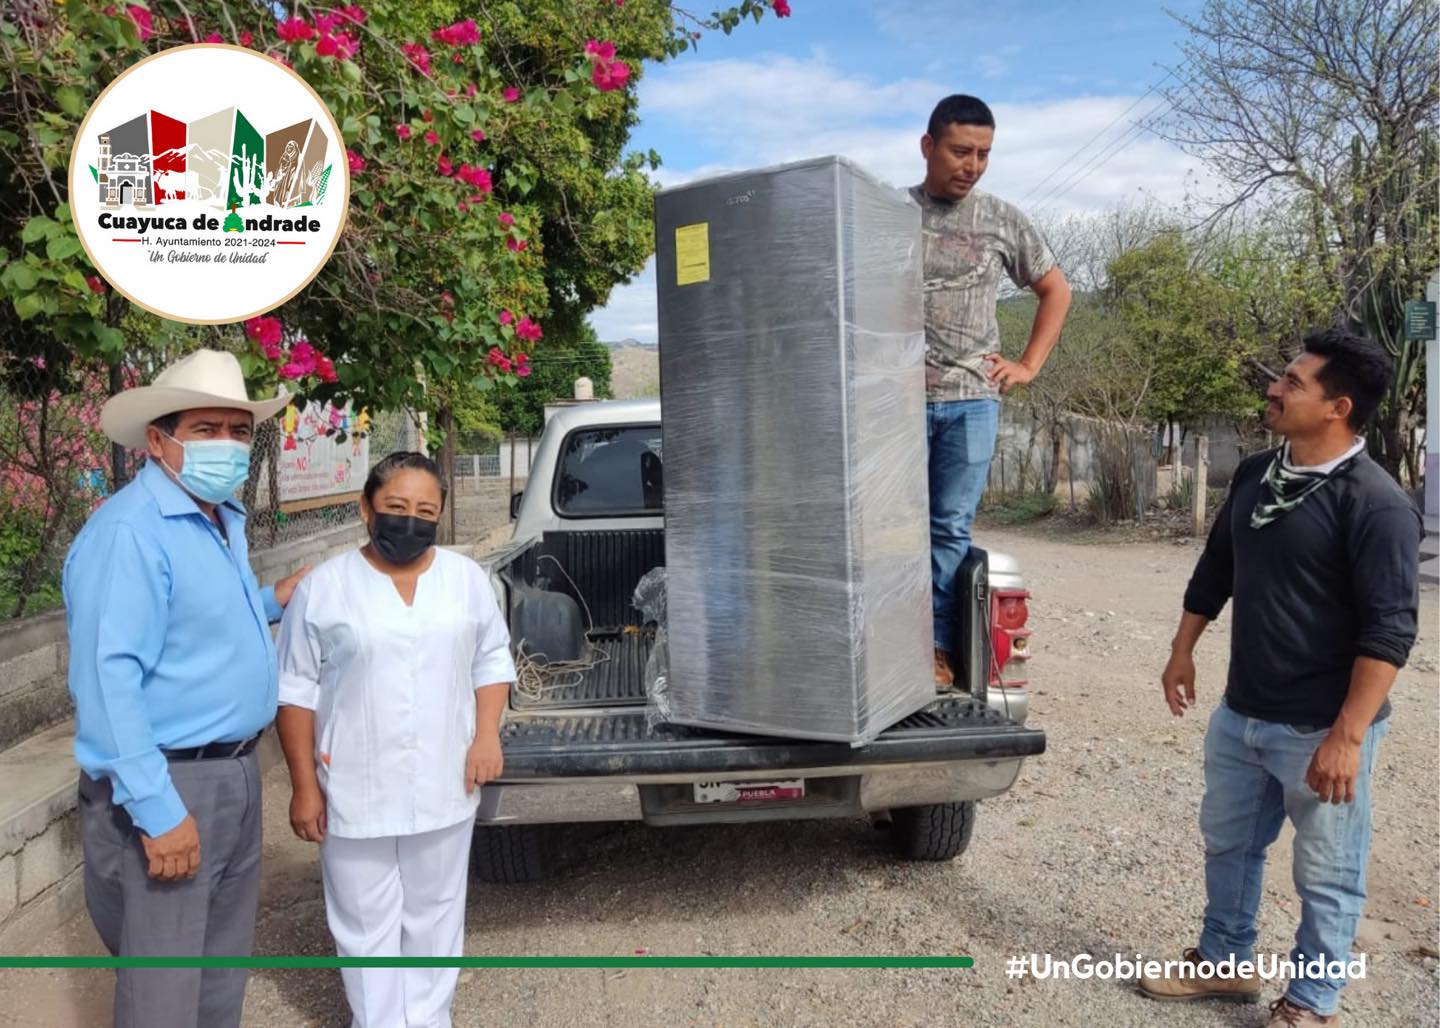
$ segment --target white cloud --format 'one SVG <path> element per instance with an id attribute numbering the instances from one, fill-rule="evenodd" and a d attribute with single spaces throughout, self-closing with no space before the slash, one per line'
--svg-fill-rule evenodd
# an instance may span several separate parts
<path id="1" fill-rule="evenodd" d="M 615 287 L 606 306 L 594 311 L 588 319 L 602 342 L 617 342 L 630 338 L 654 344 L 658 338 L 655 292 L 655 260 L 652 255 L 642 271 L 632 282 Z"/>
<path id="2" fill-rule="evenodd" d="M 845 155 L 893 185 L 910 185 L 924 178 L 919 142 L 933 104 L 952 90 L 925 77 L 883 81 L 847 71 L 820 54 L 807 59 L 773 55 L 749 60 L 694 61 L 651 71 L 641 88 L 641 118 L 660 119 L 702 136 L 709 152 L 735 155 L 733 160 L 685 168 L 662 167 L 655 177 L 666 187 L 727 172 L 830 154 Z M 1110 141 L 1124 138 L 1134 118 L 1148 113 L 1148 103 L 1128 112 L 1133 96 L 1107 95 L 993 104 L 999 128 L 984 188 L 1040 218 L 1103 210 L 1127 202 L 1179 203 L 1195 177 L 1203 178 L 1198 163 L 1170 144 L 1146 132 L 1105 153 Z M 634 283 L 616 288 L 608 305 L 591 317 L 602 339 L 656 340 L 653 261 Z M 1099 140 L 1072 160 L 1071 155 L 1104 130 Z M 1099 153 L 1104 162 L 1085 165 Z"/>

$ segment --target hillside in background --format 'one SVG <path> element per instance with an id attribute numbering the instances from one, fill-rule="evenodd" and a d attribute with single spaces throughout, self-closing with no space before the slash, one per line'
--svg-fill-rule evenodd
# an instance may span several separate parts
<path id="1" fill-rule="evenodd" d="M 647 346 L 631 339 L 625 341 L 606 343 L 611 353 L 612 371 L 611 382 L 613 394 L 616 399 L 632 399 L 659 396 L 658 348 Z"/>

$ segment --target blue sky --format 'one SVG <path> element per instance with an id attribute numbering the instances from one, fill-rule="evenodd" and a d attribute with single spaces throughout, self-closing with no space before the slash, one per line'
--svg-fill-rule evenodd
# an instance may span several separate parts
<path id="1" fill-rule="evenodd" d="M 983 188 L 1020 205 L 1039 222 L 1139 202 L 1177 203 L 1203 174 L 1196 162 L 1153 134 L 1130 131 L 1135 122 L 1161 110 L 1159 94 L 1145 92 L 1177 64 L 1182 29 L 1160 5 L 1138 0 L 1067 3 L 1046 0 L 791 0 L 793 17 L 743 25 L 731 37 L 707 33 L 696 51 L 662 65 L 647 65 L 639 89 L 641 123 L 632 135 L 633 146 L 662 154 L 661 182 L 667 186 L 713 174 L 831 153 L 845 154 L 895 185 L 912 184 L 924 175 L 917 144 L 934 101 L 951 92 L 970 92 L 990 102 L 998 117 L 995 147 Z M 601 339 L 655 341 L 653 266 L 633 283 L 619 287 L 591 319 Z M 1197 12 L 1203 0 L 1175 0 L 1167 6 L 1183 15 Z"/>

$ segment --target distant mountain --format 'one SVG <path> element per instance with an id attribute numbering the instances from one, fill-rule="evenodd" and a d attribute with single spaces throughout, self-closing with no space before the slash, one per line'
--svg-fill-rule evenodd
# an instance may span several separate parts
<path id="1" fill-rule="evenodd" d="M 659 396 L 658 347 L 642 344 L 632 339 L 619 342 L 605 343 L 611 354 L 611 384 L 613 395 L 618 399 L 632 399 Z"/>
<path id="2" fill-rule="evenodd" d="M 613 351 L 631 348 L 637 348 L 647 350 L 657 350 L 657 344 L 642 342 L 633 338 L 628 338 L 618 341 L 609 341 L 604 344 L 607 348 Z"/>

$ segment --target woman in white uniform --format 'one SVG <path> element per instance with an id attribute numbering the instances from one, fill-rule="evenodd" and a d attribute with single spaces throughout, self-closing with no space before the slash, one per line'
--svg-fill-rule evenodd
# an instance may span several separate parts
<path id="1" fill-rule="evenodd" d="M 327 561 L 301 582 L 284 614 L 279 642 L 280 676 L 278 730 L 292 779 L 291 825 L 299 837 L 319 843 L 328 922 L 340 956 L 460 956 L 462 952 L 468 856 L 481 785 L 502 773 L 499 721 L 515 674 L 506 626 L 487 576 L 474 561 L 433 545 L 444 496 L 437 465 L 419 453 L 395 453 L 378 463 L 365 485 L 360 509 L 371 543 Z M 449 1026 L 457 968 L 345 969 L 341 972 L 355 1026 L 382 1028 Z"/>

